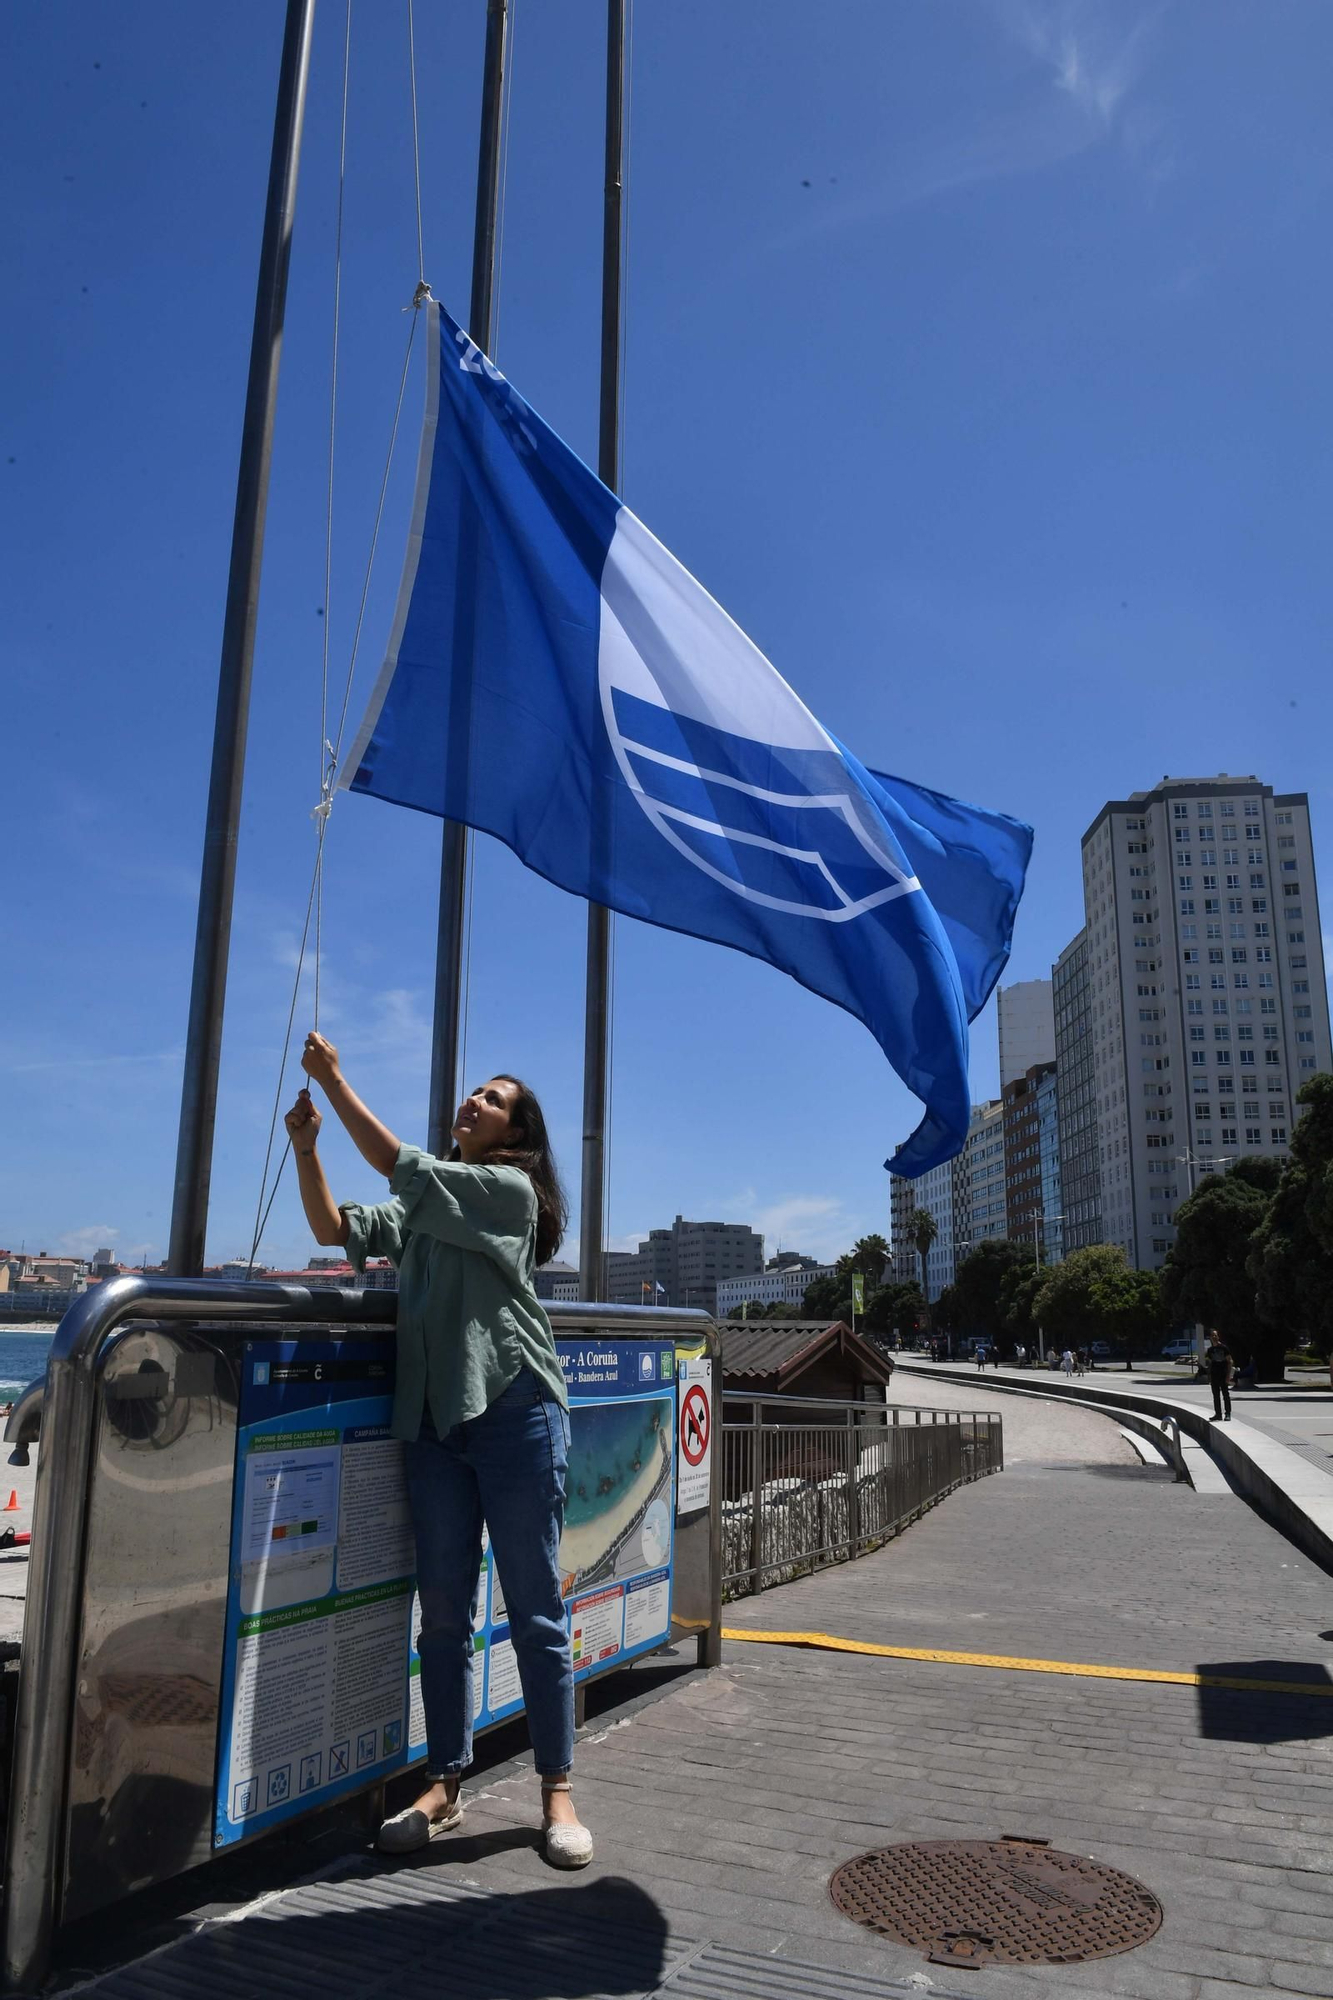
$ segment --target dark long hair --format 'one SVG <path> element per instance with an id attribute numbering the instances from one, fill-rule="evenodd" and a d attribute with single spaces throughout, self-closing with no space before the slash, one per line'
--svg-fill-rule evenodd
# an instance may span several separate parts
<path id="1" fill-rule="evenodd" d="M 486 1155 L 484 1164 L 514 1164 L 528 1176 L 537 1199 L 536 1262 L 540 1267 L 550 1260 L 560 1247 L 568 1222 L 568 1203 L 553 1157 L 544 1115 L 534 1091 L 521 1080 L 506 1073 L 498 1073 L 494 1080 L 510 1082 L 516 1090 L 511 1110 L 512 1141 Z M 454 1161 L 461 1156 L 456 1145 L 447 1157 Z"/>

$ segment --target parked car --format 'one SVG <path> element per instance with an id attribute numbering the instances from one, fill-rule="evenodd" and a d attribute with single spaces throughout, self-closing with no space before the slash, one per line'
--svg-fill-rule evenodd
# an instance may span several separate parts
<path id="1" fill-rule="evenodd" d="M 1195 1342 L 1190 1339 L 1178 1339 L 1167 1344 L 1162 1351 L 1162 1357 L 1176 1361 L 1192 1357 L 1195 1353 Z"/>

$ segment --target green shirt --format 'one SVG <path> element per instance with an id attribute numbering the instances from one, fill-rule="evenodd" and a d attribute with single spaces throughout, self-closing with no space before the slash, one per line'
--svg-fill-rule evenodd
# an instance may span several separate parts
<path id="1" fill-rule="evenodd" d="M 538 1203 L 531 1182 L 519 1167 L 443 1161 L 403 1144 L 391 1179 L 392 1199 L 378 1206 L 342 1205 L 349 1225 L 347 1257 L 360 1272 L 368 1256 L 388 1256 L 399 1271 L 396 1389 L 391 1429 L 396 1438 L 417 1439 L 427 1409 L 440 1438 L 457 1424 L 481 1415 L 526 1366 L 562 1407 L 568 1402 L 550 1324 L 533 1288 Z"/>

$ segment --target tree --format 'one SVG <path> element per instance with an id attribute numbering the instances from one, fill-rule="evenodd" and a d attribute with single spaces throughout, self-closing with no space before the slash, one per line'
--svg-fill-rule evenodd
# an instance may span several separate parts
<path id="1" fill-rule="evenodd" d="M 1094 1327 L 1101 1336 L 1115 1345 L 1127 1356 L 1153 1346 L 1163 1337 L 1169 1325 L 1157 1273 L 1148 1270 L 1126 1269 L 1117 1274 L 1097 1278 L 1091 1286 L 1090 1297 Z"/>
<path id="2" fill-rule="evenodd" d="M 841 1319 L 850 1323 L 851 1307 L 850 1273 L 846 1280 L 836 1275 L 815 1279 L 805 1290 L 802 1305 L 802 1316 L 810 1318 L 822 1318 L 828 1323 Z"/>
<path id="3" fill-rule="evenodd" d="M 912 1211 L 907 1227 L 907 1233 L 917 1252 L 920 1262 L 920 1279 L 922 1292 L 928 1299 L 929 1293 L 926 1264 L 929 1251 L 938 1236 L 938 1229 L 935 1219 L 929 1210 L 918 1207 Z"/>
<path id="4" fill-rule="evenodd" d="M 1260 1316 L 1255 1278 L 1246 1266 L 1282 1175 L 1278 1161 L 1253 1155 L 1238 1159 L 1226 1175 L 1209 1174 L 1176 1212 L 1176 1239 L 1162 1272 L 1162 1295 L 1171 1319 L 1197 1320 L 1217 1330 L 1239 1364 L 1253 1356 L 1258 1382 L 1283 1381 L 1286 1338 Z"/>
<path id="5" fill-rule="evenodd" d="M 1296 1097 L 1304 1112 L 1293 1132 L 1290 1158 L 1268 1210 L 1251 1237 L 1246 1271 L 1255 1282 L 1257 1307 L 1263 1322 L 1289 1346 L 1293 1336 L 1304 1334 L 1321 1357 L 1333 1354 L 1333 1075 L 1322 1073 L 1308 1080 Z"/>
<path id="6" fill-rule="evenodd" d="M 1127 1273 L 1126 1256 L 1118 1246 L 1094 1245 L 1070 1253 L 1060 1264 L 1046 1271 L 1031 1308 L 1034 1320 L 1049 1339 L 1066 1344 L 1081 1344 L 1096 1336 L 1097 1310 L 1093 1294 L 1098 1282 L 1114 1282 Z"/>
<path id="7" fill-rule="evenodd" d="M 1044 1267 L 1026 1256 L 1010 1265 L 1001 1276 L 998 1297 L 1001 1335 L 1009 1345 L 1029 1344 L 1035 1335 L 1037 1323 L 1033 1316 L 1033 1306 L 1048 1274 Z"/>
<path id="8" fill-rule="evenodd" d="M 955 1333 L 958 1329 L 957 1294 L 955 1286 L 946 1286 L 941 1291 L 934 1303 L 933 1311 L 930 1317 L 936 1329 L 948 1333 Z M 913 1288 L 919 1291 L 913 1280 Z M 925 1324 L 924 1314 L 921 1323 Z"/>
<path id="9" fill-rule="evenodd" d="M 1003 1239 L 989 1239 L 980 1243 L 957 1267 L 951 1302 L 953 1331 L 965 1334 L 983 1334 L 993 1339 L 1001 1335 L 1003 1311 L 1000 1301 L 1000 1287 L 1006 1272 L 1017 1265 L 1032 1268 L 1032 1258 L 1019 1245 Z"/>
<path id="10" fill-rule="evenodd" d="M 890 1245 L 881 1234 L 873 1233 L 858 1240 L 851 1251 L 838 1258 L 836 1268 L 840 1276 L 849 1279 L 852 1274 L 859 1273 L 864 1277 L 867 1292 L 883 1283 L 885 1268 L 891 1257 Z"/>
<path id="11" fill-rule="evenodd" d="M 903 1283 L 888 1283 L 868 1294 L 865 1311 L 859 1322 L 868 1331 L 891 1336 L 895 1329 L 907 1337 L 925 1318 L 925 1301 L 919 1285 L 914 1280 Z"/>

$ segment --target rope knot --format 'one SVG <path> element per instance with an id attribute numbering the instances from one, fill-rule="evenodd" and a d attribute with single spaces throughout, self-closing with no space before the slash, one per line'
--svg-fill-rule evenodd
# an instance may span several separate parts
<path id="1" fill-rule="evenodd" d="M 411 304 L 411 310 L 418 310 L 425 302 L 433 302 L 433 295 L 429 283 L 422 277 L 417 286 Z"/>

